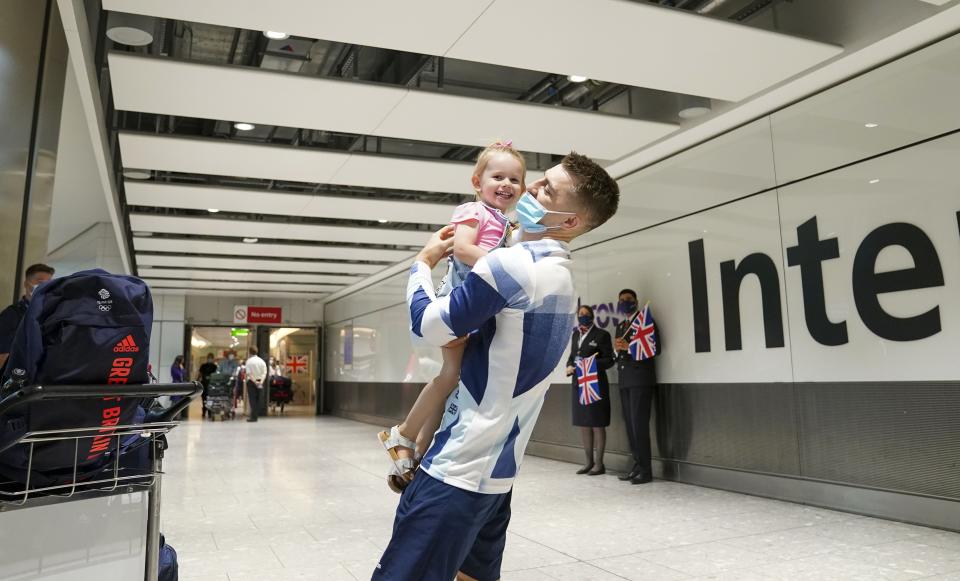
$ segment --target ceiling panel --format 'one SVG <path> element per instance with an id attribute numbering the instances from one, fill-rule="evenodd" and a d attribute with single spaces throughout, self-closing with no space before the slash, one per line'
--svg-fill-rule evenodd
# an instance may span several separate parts
<path id="1" fill-rule="evenodd" d="M 115 106 L 121 110 L 228 120 L 477 146 L 484 146 L 500 138 L 510 138 L 522 150 L 563 155 L 574 148 L 589 156 L 612 160 L 676 130 L 676 124 L 657 123 L 581 110 L 517 101 L 480 99 L 349 80 L 337 80 L 259 69 L 190 62 L 125 53 L 110 53 L 110 67 Z"/>
<path id="2" fill-rule="evenodd" d="M 275 259 L 271 260 L 243 258 L 192 256 L 157 255 L 140 253 L 136 255 L 136 263 L 142 272 L 144 267 L 173 267 L 211 270 L 215 272 L 226 270 L 253 271 L 321 273 L 330 274 L 345 274 L 368 275 L 384 269 L 385 265 L 376 265 L 345 263 L 296 261 Z M 249 248 L 253 245 L 243 245 Z"/>
<path id="3" fill-rule="evenodd" d="M 206 240 L 157 238 L 134 236 L 134 249 L 139 252 L 172 252 L 190 254 L 212 254 L 216 255 L 262 257 L 323 260 L 346 260 L 396 262 L 413 256 L 414 252 L 403 250 L 370 249 L 357 247 L 327 246 L 318 246 L 264 243 L 249 244 L 237 242 Z M 318 264 L 318 268 L 327 269 L 327 265 Z M 384 266 L 374 266 L 378 271 Z M 215 260 L 229 260 L 225 258 Z"/>
<path id="4" fill-rule="evenodd" d="M 203 210 L 212 208 L 227 211 L 274 215 L 288 215 L 357 220 L 388 220 L 392 222 L 443 224 L 448 223 L 455 205 L 451 204 L 433 204 L 414 201 L 400 201 L 353 197 L 285 193 L 271 191 L 161 183 L 125 180 L 126 202 L 131 205 Z"/>
<path id="5" fill-rule="evenodd" d="M 124 132 L 119 132 L 119 140 L 124 167 L 179 172 L 369 187 L 381 187 L 399 190 L 457 193 L 469 193 L 473 163 L 416 159 L 325 151 L 311 148 L 244 143 L 222 140 L 176 137 Z"/>
<path id="6" fill-rule="evenodd" d="M 383 0 L 352 0 L 348 2 L 318 2 L 311 0 L 277 0 L 269 3 L 253 0 L 104 0 L 104 8 L 258 30 L 281 30 L 295 35 L 409 51 L 560 74 L 577 74 L 600 80 L 734 101 L 741 99 L 841 53 L 839 47 L 741 25 L 726 20 L 625 0 L 498 0 L 424 1 L 416 9 Z M 504 36 L 504 22 L 535 23 L 536 39 L 519 47 L 516 42 L 490 42 Z M 424 15 L 429 15 L 429 32 L 411 33 L 424 30 Z"/>
<path id="7" fill-rule="evenodd" d="M 419 0 L 413 10 L 410 5 L 389 0 L 352 0 L 348 2 L 319 2 L 315 0 L 284 0 L 269 2 L 257 0 L 103 0 L 105 9 L 257 30 L 276 30 L 299 36 L 388 48 L 403 46 L 403 50 L 428 54 L 443 54 L 492 0 Z M 429 18 L 430 28 L 428 34 L 424 29 L 425 18 Z"/>
<path id="8" fill-rule="evenodd" d="M 130 215 L 131 230 L 135 231 L 224 236 L 296 240 L 421 246 L 429 239 L 431 232 L 410 231 L 385 228 L 336 226 L 249 221 L 193 217 L 151 215 L 134 213 Z"/>
<path id="9" fill-rule="evenodd" d="M 337 80 L 255 68 L 207 64 L 125 53 L 108 54 L 111 84 L 117 110 L 164 114 L 366 134 L 370 134 L 407 92 L 404 88 L 389 85 Z"/>
<path id="10" fill-rule="evenodd" d="M 297 284 L 270 283 L 236 282 L 204 281 L 193 280 L 152 278 L 142 277 L 151 287 L 174 289 L 192 289 L 254 291 L 279 291 L 324 294 L 335 290 L 340 287 L 325 285 Z"/>
<path id="11" fill-rule="evenodd" d="M 360 281 L 361 277 L 342 275 L 309 274 L 303 273 L 294 274 L 286 273 L 264 272 L 220 271 L 178 269 L 174 268 L 144 268 L 138 264 L 138 276 L 145 278 L 165 278 L 193 280 L 224 281 L 274 282 L 281 283 L 307 283 L 335 285 L 340 287 Z"/>
<path id="12" fill-rule="evenodd" d="M 422 91 L 411 91 L 377 128 L 374 134 L 386 137 L 413 137 L 419 140 L 484 146 L 499 139 L 512 139 L 519 150 L 563 154 L 573 150 L 595 158 L 611 160 L 621 157 L 676 130 L 679 125 L 644 120 L 549 105 L 485 99 Z"/>
<path id="13" fill-rule="evenodd" d="M 583 75 L 594 79 L 731 101 L 738 101 L 837 55 L 843 50 L 839 47 L 746 26 L 722 19 L 705 17 L 681 10 L 666 9 L 646 3 L 618 0 L 496 0 L 445 55 L 454 58 L 556 73 Z M 504 22 L 533 22 L 540 33 L 518 48 L 516 43 L 490 41 L 503 33 Z"/>
<path id="14" fill-rule="evenodd" d="M 156 287 L 152 288 L 152 295 L 162 295 L 166 294 L 175 295 L 208 296 L 248 298 L 254 297 L 273 298 L 296 298 L 312 300 L 318 300 L 326 297 L 329 293 L 269 291 L 229 290 L 182 289 L 162 287 Z"/>

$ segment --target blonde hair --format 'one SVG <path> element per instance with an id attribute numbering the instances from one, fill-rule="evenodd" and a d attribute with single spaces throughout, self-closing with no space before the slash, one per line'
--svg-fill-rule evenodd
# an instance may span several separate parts
<path id="1" fill-rule="evenodd" d="M 498 154 L 508 154 L 520 163 L 522 171 L 521 182 L 521 191 L 525 190 L 526 161 L 522 154 L 513 147 L 512 140 L 504 141 L 498 140 L 482 150 L 477 159 L 473 174 L 474 176 L 481 177 L 491 158 Z"/>

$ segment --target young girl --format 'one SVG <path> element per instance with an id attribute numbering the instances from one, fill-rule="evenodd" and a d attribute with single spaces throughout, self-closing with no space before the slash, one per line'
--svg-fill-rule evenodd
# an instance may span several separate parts
<path id="1" fill-rule="evenodd" d="M 484 149 L 478 157 L 471 180 L 478 199 L 457 207 L 450 222 L 455 226 L 453 255 L 449 260 L 448 272 L 437 292 L 437 296 L 445 296 L 462 283 L 477 260 L 503 244 L 509 231 L 509 222 L 504 213 L 514 206 L 525 188 L 525 160 L 510 142 L 497 142 Z M 404 422 L 378 435 L 395 464 L 388 477 L 389 488 L 399 493 L 410 483 L 416 470 L 419 458 L 426 450 L 441 421 L 445 402 L 458 384 L 464 344 L 442 349 L 443 363 L 439 375 L 426 385 L 408 414 Z"/>

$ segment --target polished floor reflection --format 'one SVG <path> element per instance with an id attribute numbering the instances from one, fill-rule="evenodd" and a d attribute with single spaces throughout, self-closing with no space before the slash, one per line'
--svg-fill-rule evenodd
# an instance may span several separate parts
<path id="1" fill-rule="evenodd" d="M 744 581 L 777 580 L 896 580 L 929 579 L 960 581 L 960 534 L 669 482 L 627 486 L 612 475 L 593 477 L 573 475 L 573 465 L 528 456 L 515 488 L 512 520 L 504 562 L 503 581 L 562 580 L 645 580 L 718 579 Z M 389 535 L 397 498 L 385 485 L 386 455 L 376 447 L 376 426 L 334 418 L 272 417 L 253 424 L 240 421 L 219 423 L 189 421 L 171 433 L 165 468 L 162 519 L 167 541 L 179 552 L 181 581 L 215 581 L 368 580 Z"/>

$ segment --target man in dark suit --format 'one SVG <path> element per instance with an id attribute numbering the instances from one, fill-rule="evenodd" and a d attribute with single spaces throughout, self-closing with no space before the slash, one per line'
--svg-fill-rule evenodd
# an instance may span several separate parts
<path id="1" fill-rule="evenodd" d="M 630 446 L 634 461 L 634 466 L 627 474 L 617 477 L 622 481 L 629 481 L 633 484 L 644 484 L 652 481 L 651 448 L 649 427 L 653 395 L 656 384 L 656 374 L 653 359 L 636 360 L 629 352 L 629 345 L 632 338 L 631 326 L 640 313 L 636 292 L 630 289 L 624 289 L 619 293 L 618 310 L 625 318 L 616 326 L 615 344 L 622 410 Z"/>

